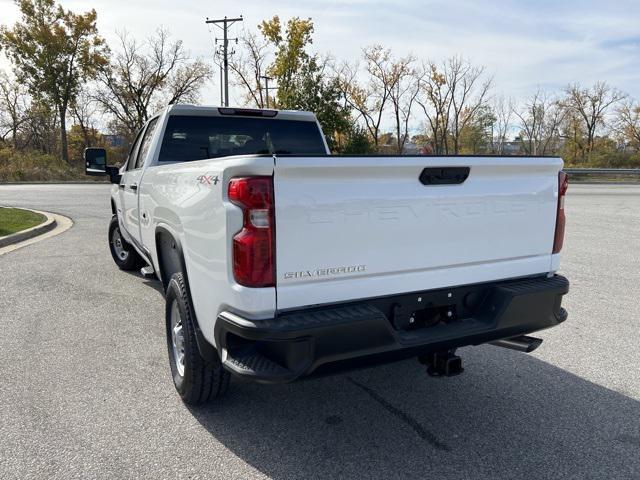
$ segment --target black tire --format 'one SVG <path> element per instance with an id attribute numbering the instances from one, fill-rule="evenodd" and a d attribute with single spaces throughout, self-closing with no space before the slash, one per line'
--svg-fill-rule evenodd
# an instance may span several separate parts
<path id="1" fill-rule="evenodd" d="M 110 222 L 108 233 L 109 246 L 112 257 L 117 266 L 122 270 L 129 271 L 138 270 L 146 265 L 146 263 L 135 250 L 122 236 L 118 222 L 117 215 L 113 215 Z M 118 240 L 120 243 L 119 247 L 117 244 Z"/>
<path id="2" fill-rule="evenodd" d="M 167 344 L 172 377 L 176 389 L 185 403 L 191 405 L 198 405 L 222 397 L 228 388 L 230 374 L 223 367 L 217 355 L 209 362 L 201 356 L 196 339 L 195 321 L 188 291 L 182 273 L 175 273 L 170 280 L 166 292 L 166 318 Z M 174 348 L 174 339 L 172 335 L 172 318 L 174 306 L 179 314 L 182 334 L 181 341 L 177 340 Z M 178 365 L 178 358 L 182 351 L 182 373 Z"/>

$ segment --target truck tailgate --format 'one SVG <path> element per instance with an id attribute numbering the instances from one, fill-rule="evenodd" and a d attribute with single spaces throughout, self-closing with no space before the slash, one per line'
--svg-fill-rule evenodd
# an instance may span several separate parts
<path id="1" fill-rule="evenodd" d="M 563 165 L 560 158 L 496 157 L 328 157 L 276 157 L 274 171 L 276 235 L 277 308 L 284 309 L 532 275 L 550 272 L 557 204 L 558 174 Z M 426 185 L 419 180 L 423 169 L 434 167 L 470 167 L 468 178 L 462 184 Z"/>

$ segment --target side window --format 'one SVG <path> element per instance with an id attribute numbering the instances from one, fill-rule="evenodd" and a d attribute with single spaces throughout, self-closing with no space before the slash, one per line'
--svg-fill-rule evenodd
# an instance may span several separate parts
<path id="1" fill-rule="evenodd" d="M 139 150 L 137 155 L 136 166 L 135 168 L 140 168 L 143 166 L 151 145 L 152 138 L 158 122 L 158 116 L 150 121 L 141 142 Z"/>
<path id="2" fill-rule="evenodd" d="M 138 152 L 143 131 L 145 130 L 143 126 L 138 133 L 135 139 L 128 156 L 127 163 L 126 171 L 130 171 L 136 168 L 135 165 Z"/>

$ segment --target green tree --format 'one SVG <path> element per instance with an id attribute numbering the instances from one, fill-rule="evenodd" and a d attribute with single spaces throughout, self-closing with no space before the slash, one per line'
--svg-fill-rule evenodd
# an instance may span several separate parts
<path id="1" fill-rule="evenodd" d="M 289 19 L 283 32 L 283 26 L 278 16 L 274 16 L 272 19 L 263 21 L 258 27 L 267 41 L 275 47 L 275 59 L 268 69 L 268 74 L 278 80 L 278 103 L 283 99 L 290 96 L 295 86 L 297 76 L 303 67 L 309 62 L 311 57 L 305 49 L 313 42 L 312 37 L 314 27 L 311 19 L 301 19 L 297 17 Z"/>
<path id="2" fill-rule="evenodd" d="M 340 145 L 340 153 L 345 154 L 369 154 L 376 153 L 376 148 L 369 135 L 366 129 L 358 125 L 353 125 L 344 137 L 344 141 L 342 145 Z"/>
<path id="3" fill-rule="evenodd" d="M 65 161 L 69 162 L 66 122 L 68 107 L 75 98 L 80 85 L 88 79 L 94 77 L 98 68 L 106 63 L 106 49 L 104 41 L 98 34 L 96 24 L 97 15 L 95 10 L 79 14 L 64 9 L 53 0 L 18 0 L 17 4 L 21 12 L 21 19 L 12 28 L 2 27 L 0 31 L 0 48 L 4 49 L 14 64 L 16 75 L 28 88 L 33 97 L 42 99 L 53 106 L 58 113 L 61 155 Z"/>
<path id="4" fill-rule="evenodd" d="M 465 126 L 460 133 L 459 144 L 460 152 L 464 154 L 476 154 L 485 153 L 490 150 L 492 138 L 492 134 L 496 119 L 494 114 L 489 106 L 486 105 L 476 110 L 472 118 L 465 122 Z"/>
<path id="5" fill-rule="evenodd" d="M 283 92 L 279 99 L 278 107 L 286 109 L 304 110 L 314 112 L 325 134 L 330 150 L 334 151 L 337 147 L 339 135 L 348 132 L 352 122 L 349 110 L 340 103 L 341 91 L 337 79 L 327 77 L 324 66 L 319 65 L 316 57 L 310 57 L 292 78 L 290 84 L 291 88 Z"/>
<path id="6" fill-rule="evenodd" d="M 309 19 L 291 18 L 284 27 L 278 15 L 264 21 L 258 27 L 262 36 L 249 34 L 243 38 L 241 43 L 243 51 L 230 66 L 238 83 L 247 93 L 245 99 L 263 109 L 266 105 L 266 93 L 262 85 L 262 77 L 266 72 L 277 86 L 275 102 L 271 101 L 269 105 L 284 109 L 305 110 L 314 112 L 322 127 L 331 150 L 337 150 L 348 133 L 352 123 L 349 109 L 341 103 L 342 95 L 338 80 L 327 73 L 328 61 L 308 52 L 307 47 L 312 44 L 313 22 Z M 268 53 L 271 48 L 274 54 Z"/>

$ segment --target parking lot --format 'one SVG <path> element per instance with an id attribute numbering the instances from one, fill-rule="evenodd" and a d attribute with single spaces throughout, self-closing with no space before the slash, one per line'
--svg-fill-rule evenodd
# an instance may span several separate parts
<path id="1" fill-rule="evenodd" d="M 157 282 L 117 270 L 109 254 L 106 231 L 110 214 L 108 185 L 0 185 L 0 205 L 23 206 L 70 216 L 75 225 L 65 233 L 0 256 L 0 478 L 7 478 L 264 478 L 287 479 L 336 478 L 474 479 L 519 478 L 639 479 L 640 467 L 640 186 L 571 185 L 567 204 L 567 233 L 561 270 L 573 284 L 564 304 L 570 318 L 560 327 L 538 334 L 545 341 L 535 353 L 527 355 L 491 346 L 460 349 L 466 370 L 462 376 L 445 379 L 429 378 L 416 360 L 281 386 L 264 386 L 234 381 L 222 404 L 190 409 L 184 406 L 175 392 L 169 372 L 164 331 L 164 302 Z"/>

